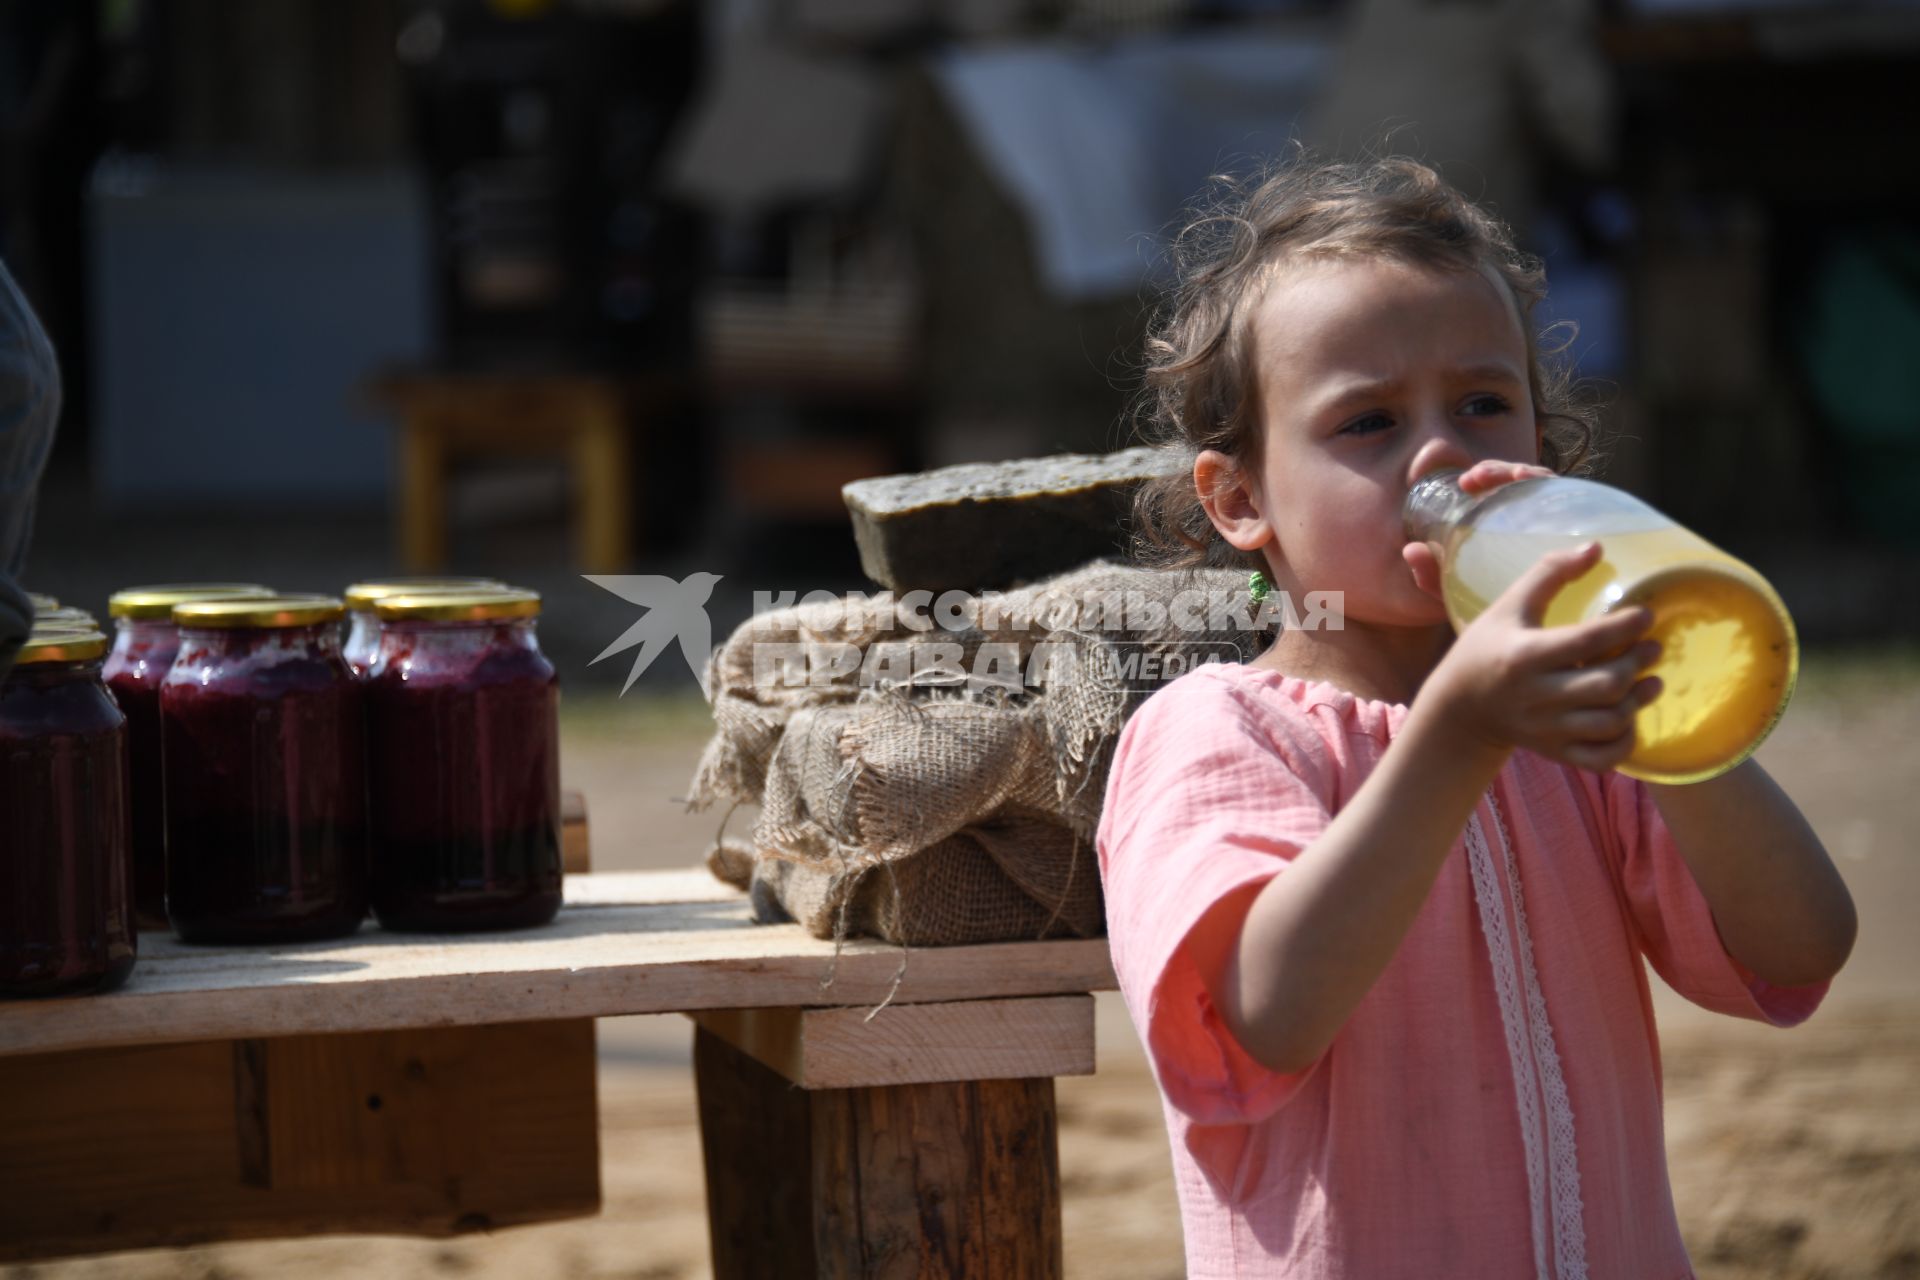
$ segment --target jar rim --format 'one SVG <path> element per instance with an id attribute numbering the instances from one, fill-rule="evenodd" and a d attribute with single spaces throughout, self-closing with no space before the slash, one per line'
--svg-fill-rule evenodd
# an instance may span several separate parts
<path id="1" fill-rule="evenodd" d="M 501 587 L 482 591 L 426 593 L 389 596 L 376 602 L 373 610 L 382 622 L 455 622 L 468 621 L 475 622 L 535 618 L 541 612 L 541 597 L 538 592 L 526 589 Z"/>
<path id="2" fill-rule="evenodd" d="M 97 630 L 79 631 L 53 631 L 31 633 L 16 655 L 15 666 L 91 661 L 104 657 L 108 648 L 107 637 Z"/>
<path id="3" fill-rule="evenodd" d="M 197 600 L 270 597 L 276 593 L 264 585 L 248 583 L 173 583 L 141 585 L 116 591 L 109 598 L 108 613 L 110 617 L 134 620 L 170 620 L 174 605 Z"/>
<path id="4" fill-rule="evenodd" d="M 196 600 L 175 604 L 172 613 L 174 623 L 183 628 L 224 630 L 229 629 L 282 629 L 304 627 L 339 621 L 344 615 L 344 605 L 338 598 L 314 594 L 214 600 Z"/>
<path id="5" fill-rule="evenodd" d="M 507 584 L 495 579 L 485 577 L 432 576 L 373 579 L 357 582 L 347 587 L 343 598 L 348 609 L 363 612 L 373 610 L 378 601 L 387 597 L 455 591 L 469 593 L 489 589 L 505 589 Z"/>

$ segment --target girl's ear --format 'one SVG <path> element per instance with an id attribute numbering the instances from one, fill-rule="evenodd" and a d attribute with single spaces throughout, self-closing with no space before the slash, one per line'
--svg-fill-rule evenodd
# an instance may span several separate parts
<path id="1" fill-rule="evenodd" d="M 1246 474 L 1230 456 L 1217 450 L 1204 450 L 1195 459 L 1193 477 L 1200 501 L 1210 521 L 1226 541 L 1237 550 L 1250 553 L 1264 546 L 1273 538 L 1272 526 L 1260 509 L 1260 497 L 1253 489 Z"/>

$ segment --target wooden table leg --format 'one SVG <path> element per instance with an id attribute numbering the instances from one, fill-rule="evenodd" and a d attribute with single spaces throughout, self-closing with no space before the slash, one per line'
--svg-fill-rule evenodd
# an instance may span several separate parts
<path id="1" fill-rule="evenodd" d="M 928 1277 L 1059 1277 L 1063 1272 L 1056 1115 L 1051 1077 L 803 1090 L 707 1030 L 696 1026 L 695 1055 L 715 1276 Z"/>
<path id="2" fill-rule="evenodd" d="M 627 430 L 617 395 L 606 394 L 581 398 L 573 436 L 571 465 L 577 498 L 578 555 L 583 572 L 619 573 L 629 558 L 629 491 L 630 483 Z"/>
<path id="3" fill-rule="evenodd" d="M 410 573 L 438 572 L 446 562 L 445 468 L 447 460 L 443 434 L 437 417 L 425 408 L 408 409 L 400 430 L 400 523 L 402 559 Z"/>

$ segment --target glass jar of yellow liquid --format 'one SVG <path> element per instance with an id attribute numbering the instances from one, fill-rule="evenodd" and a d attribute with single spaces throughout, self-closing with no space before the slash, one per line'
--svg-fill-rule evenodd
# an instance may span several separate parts
<path id="1" fill-rule="evenodd" d="M 1524 479 L 1472 496 L 1458 488 L 1459 471 L 1429 474 L 1413 487 L 1405 506 L 1407 536 L 1439 548 L 1445 606 L 1456 631 L 1463 628 L 1545 554 L 1599 541 L 1603 559 L 1555 595 L 1543 620 L 1548 627 L 1587 621 L 1619 606 L 1644 605 L 1654 614 L 1647 635 L 1660 643 L 1661 655 L 1646 672 L 1662 681 L 1661 693 L 1635 716 L 1636 746 L 1619 771 L 1646 781 L 1673 784 L 1701 781 L 1722 774 L 1747 758 L 1780 720 L 1797 678 L 1798 650 L 1793 622 L 1778 595 L 1756 571 L 1622 490 L 1570 476 Z"/>

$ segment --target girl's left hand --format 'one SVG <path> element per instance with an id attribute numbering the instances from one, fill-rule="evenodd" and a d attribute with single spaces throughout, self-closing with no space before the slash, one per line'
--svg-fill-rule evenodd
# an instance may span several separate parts
<path id="1" fill-rule="evenodd" d="M 1516 480 L 1535 478 L 1550 478 L 1556 474 L 1548 468 L 1533 464 L 1499 460 L 1482 460 L 1462 473 L 1459 482 L 1462 491 L 1471 494 L 1480 494 Z"/>

